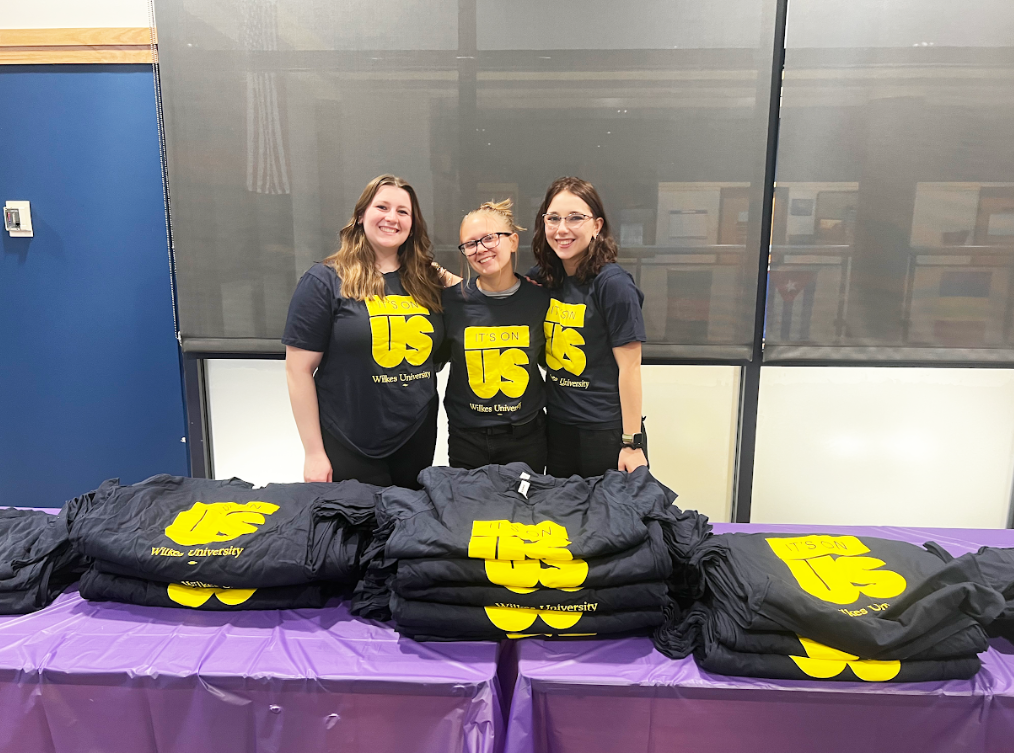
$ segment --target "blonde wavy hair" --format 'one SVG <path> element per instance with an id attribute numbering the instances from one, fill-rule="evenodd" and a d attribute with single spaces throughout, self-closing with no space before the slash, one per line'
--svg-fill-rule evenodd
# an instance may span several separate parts
<path id="1" fill-rule="evenodd" d="M 341 296 L 355 300 L 365 300 L 372 297 L 385 298 L 383 274 L 377 269 L 375 253 L 367 240 L 361 220 L 381 187 L 391 186 L 405 190 L 411 196 L 412 224 L 408 238 L 397 251 L 400 263 L 399 276 L 405 290 L 416 302 L 432 311 L 442 312 L 441 295 L 443 284 L 433 259 L 432 246 L 414 188 L 403 179 L 386 173 L 370 181 L 356 203 L 352 217 L 339 233 L 341 243 L 337 251 L 325 259 L 324 263 L 333 268 L 341 280 Z"/>
<path id="2" fill-rule="evenodd" d="M 517 224 L 512 210 L 513 204 L 509 198 L 498 202 L 488 201 L 483 203 L 478 208 L 468 212 L 462 220 L 462 223 L 470 217 L 477 214 L 489 214 L 499 219 L 509 231 L 516 234 L 527 229 Z M 462 290 L 470 276 L 471 268 L 464 256 L 462 256 L 461 263 Z M 513 262 L 516 267 L 517 256 L 515 252 Z"/>

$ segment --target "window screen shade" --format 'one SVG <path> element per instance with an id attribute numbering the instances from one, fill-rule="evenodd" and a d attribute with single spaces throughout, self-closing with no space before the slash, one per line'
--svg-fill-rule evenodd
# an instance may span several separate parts
<path id="1" fill-rule="evenodd" d="M 1014 138 L 1014 6 L 1007 0 L 873 2 L 869 0 L 792 0 L 789 6 L 767 309 L 765 361 L 848 360 L 993 362 L 1014 360 Z"/>
<path id="2" fill-rule="evenodd" d="M 530 239 L 537 208 L 550 181 L 562 175 L 579 175 L 599 188 L 624 264 L 644 291 L 648 358 L 747 359 L 753 338 L 775 0 L 637 0 L 623 4 L 602 0 L 480 2 L 371 2 L 155 0 L 181 332 L 185 350 L 201 352 L 278 352 L 289 299 L 301 272 L 330 253 L 366 181 L 385 171 L 405 177 L 417 189 L 439 262 L 458 271 L 457 235 L 461 217 L 482 201 L 511 197 L 523 226 L 519 268 L 531 265 Z"/>

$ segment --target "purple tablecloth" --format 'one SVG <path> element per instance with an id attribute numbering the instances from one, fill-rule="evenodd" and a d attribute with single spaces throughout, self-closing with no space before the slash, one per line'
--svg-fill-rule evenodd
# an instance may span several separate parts
<path id="1" fill-rule="evenodd" d="M 983 657 L 983 667 L 972 680 L 932 683 L 874 684 L 821 681 L 779 681 L 717 676 L 700 671 L 692 658 L 673 662 L 655 651 L 647 638 L 612 641 L 523 641 L 519 649 L 518 673 L 508 727 L 506 753 L 653 753 L 676 751 L 743 753 L 853 753 L 864 750 L 939 752 L 963 751 L 1008 753 L 1014 749 L 1014 647 L 999 639 Z M 957 555 L 984 545 L 1014 547 L 1014 530 L 909 529 L 892 527 L 871 527 L 716 524 L 716 533 L 736 531 L 823 532 L 879 536 L 921 544 L 932 539 Z"/>
<path id="2" fill-rule="evenodd" d="M 320 610 L 220 613 L 88 603 L 71 590 L 46 609 L 31 615 L 0 618 L 0 753 L 295 753 L 333 751 L 344 753 L 493 753 L 502 738 L 502 713 L 496 680 L 497 645 L 492 643 L 420 644 L 401 638 L 386 626 L 351 617 L 343 604 Z"/>

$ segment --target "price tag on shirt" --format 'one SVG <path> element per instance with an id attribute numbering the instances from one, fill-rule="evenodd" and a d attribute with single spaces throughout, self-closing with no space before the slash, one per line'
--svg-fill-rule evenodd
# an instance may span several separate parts
<path id="1" fill-rule="evenodd" d="M 526 472 L 522 472 L 520 475 L 521 480 L 519 483 L 518 492 L 527 499 L 527 492 L 530 487 L 530 482 L 527 480 L 532 477 Z"/>

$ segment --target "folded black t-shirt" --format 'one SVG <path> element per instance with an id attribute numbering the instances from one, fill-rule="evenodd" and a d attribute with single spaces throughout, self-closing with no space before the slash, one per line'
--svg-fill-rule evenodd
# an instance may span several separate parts
<path id="1" fill-rule="evenodd" d="M 353 570 L 352 564 L 333 562 L 334 554 L 349 551 L 339 530 L 367 526 L 372 522 L 374 497 L 379 488 L 351 481 L 337 483 L 273 484 L 257 489 L 238 479 L 222 481 L 158 475 L 131 487 L 108 481 L 97 490 L 91 503 L 78 510 L 71 527 L 71 539 L 78 550 L 90 557 L 116 566 L 120 573 L 160 582 L 200 581 L 222 587 L 257 588 L 302 584 L 318 580 L 330 573 Z"/>
<path id="2" fill-rule="evenodd" d="M 23 614 L 45 607 L 71 583 L 85 567 L 84 558 L 70 546 L 68 527 L 71 509 L 63 509 L 57 516 L 38 510 L 0 509 L 0 614 Z"/>
<path id="3" fill-rule="evenodd" d="M 660 648 L 664 653 L 680 658 L 690 653 L 697 647 L 719 643 L 731 651 L 751 653 L 806 656 L 799 636 L 791 632 L 750 630 L 743 629 L 726 613 L 698 601 L 682 618 L 682 649 L 676 647 L 680 638 L 669 636 L 670 645 Z M 976 624 L 949 636 L 909 659 L 918 660 L 964 658 L 986 651 L 988 647 L 988 637 L 982 627 Z M 661 629 L 656 634 L 656 638 L 662 633 Z"/>
<path id="4" fill-rule="evenodd" d="M 145 606 L 197 609 L 204 611 L 228 611 L 313 608 L 323 607 L 333 592 L 330 585 L 321 582 L 298 585 L 252 589 L 218 588 L 202 582 L 172 583 L 159 583 L 100 572 L 90 568 L 81 578 L 79 589 L 82 598 L 97 601 L 112 601 Z"/>
<path id="5" fill-rule="evenodd" d="M 947 562 L 933 551 L 907 543 L 871 537 L 824 534 L 797 535 L 736 533 L 715 536 L 702 549 L 719 549 L 720 556 L 707 558 L 704 577 L 713 595 L 714 608 L 722 610 L 744 629 L 776 629 L 801 635 L 843 651 L 870 659 L 907 659 L 976 624 L 986 625 L 1004 609 L 1003 597 L 987 582 L 975 561 L 968 555 Z"/>
<path id="6" fill-rule="evenodd" d="M 983 547 L 973 553 L 964 556 L 974 560 L 984 578 L 1006 601 L 1002 612 L 987 626 L 988 635 L 995 637 L 1003 637 L 1014 643 L 1014 548 Z"/>
<path id="7" fill-rule="evenodd" d="M 601 613 L 648 609 L 661 609 L 667 602 L 667 588 L 663 581 L 635 583 L 615 587 L 566 589 L 538 588 L 526 593 L 524 588 L 517 591 L 497 586 L 438 586 L 418 589 L 394 590 L 400 596 L 408 600 L 465 606 L 508 606 L 524 608 L 563 607 L 574 610 Z"/>
<path id="8" fill-rule="evenodd" d="M 694 654 L 701 669 L 716 674 L 791 680 L 821 680 L 877 682 L 914 682 L 968 679 L 977 673 L 981 665 L 980 659 L 975 655 L 957 658 L 929 660 L 875 661 L 864 660 L 808 642 L 809 653 L 805 650 L 796 655 L 765 654 L 738 652 L 716 643 Z"/>
<path id="9" fill-rule="evenodd" d="M 665 581 L 672 573 L 672 560 L 663 540 L 661 528 L 656 520 L 646 523 L 648 538 L 645 543 L 624 552 L 586 560 L 588 568 L 582 586 L 590 588 L 606 588 L 647 581 Z M 485 560 L 473 559 L 402 559 L 397 562 L 397 572 L 391 584 L 393 590 L 408 595 L 417 590 L 443 586 L 471 586 L 490 583 Z M 556 569 L 552 562 L 540 562 L 539 571 Z M 556 583 L 549 576 L 540 574 L 539 582 Z"/>
<path id="10" fill-rule="evenodd" d="M 401 633 L 418 639 L 422 636 L 463 640 L 495 640 L 533 636 L 572 637 L 592 635 L 624 635 L 647 631 L 659 625 L 663 618 L 661 609 L 632 610 L 623 612 L 601 613 L 594 611 L 569 611 L 563 607 L 541 610 L 506 607 L 478 607 L 437 604 L 400 599 L 396 594 L 391 596 L 391 609 L 396 629 Z"/>
<path id="11" fill-rule="evenodd" d="M 642 467 L 632 472 L 608 471 L 602 477 L 560 479 L 535 473 L 522 462 L 503 465 L 489 465 L 474 470 L 434 467 L 423 470 L 418 477 L 424 488 L 420 493 L 394 487 L 382 491 L 377 504 L 378 524 L 393 520 L 393 530 L 386 542 L 386 556 L 390 559 L 437 557 L 514 560 L 570 560 L 611 555 L 637 547 L 648 538 L 646 522 L 652 519 L 693 532 L 699 516 L 693 511 L 681 512 L 672 504 L 676 496 Z"/>

